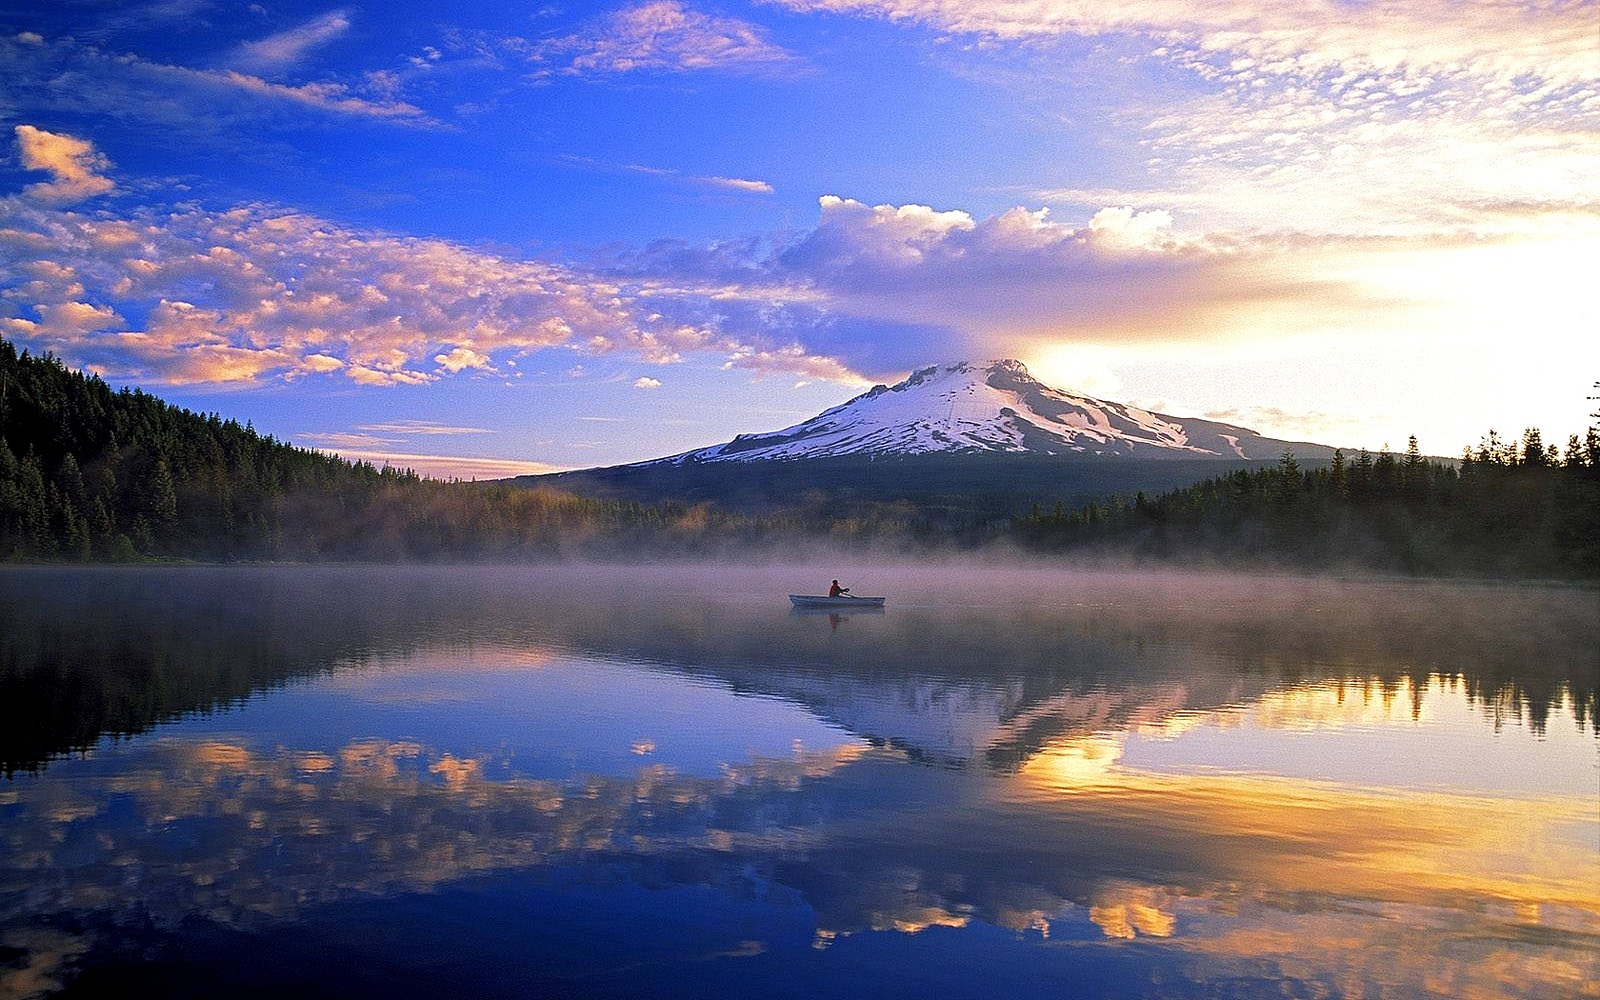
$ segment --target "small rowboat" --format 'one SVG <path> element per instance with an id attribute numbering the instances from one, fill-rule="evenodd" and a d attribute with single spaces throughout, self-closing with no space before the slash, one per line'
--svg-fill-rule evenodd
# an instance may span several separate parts
<path id="1" fill-rule="evenodd" d="M 818 608 L 837 609 L 868 608 L 883 608 L 885 597 L 869 597 L 847 596 L 831 597 L 820 595 L 789 595 L 789 599 L 796 608 L 814 609 Z"/>

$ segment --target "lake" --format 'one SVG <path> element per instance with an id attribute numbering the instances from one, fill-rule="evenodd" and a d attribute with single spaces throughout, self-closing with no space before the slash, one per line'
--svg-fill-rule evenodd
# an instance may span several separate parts
<path id="1" fill-rule="evenodd" d="M 0 996 L 771 997 L 1600 997 L 1600 596 L 1587 589 L 941 566 L 870 567 L 213 567 L 0 569 Z M 832 577 L 890 600 L 879 614 L 794 614 L 784 595 L 822 592 Z"/>

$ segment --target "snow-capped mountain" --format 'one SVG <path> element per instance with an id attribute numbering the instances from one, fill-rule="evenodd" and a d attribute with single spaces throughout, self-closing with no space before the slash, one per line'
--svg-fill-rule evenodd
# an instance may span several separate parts
<path id="1" fill-rule="evenodd" d="M 1194 418 L 1176 417 L 1049 387 L 1033 377 L 1019 360 L 1003 359 L 938 365 L 920 369 L 893 386 L 881 385 L 801 423 L 775 432 L 739 435 L 729 442 L 641 464 L 645 465 L 831 458 L 850 456 L 918 456 L 940 454 L 1002 454 L 1170 458 L 1276 459 L 1289 447 L 1303 457 L 1316 457 L 1332 449 L 1266 438 L 1247 428 Z"/>

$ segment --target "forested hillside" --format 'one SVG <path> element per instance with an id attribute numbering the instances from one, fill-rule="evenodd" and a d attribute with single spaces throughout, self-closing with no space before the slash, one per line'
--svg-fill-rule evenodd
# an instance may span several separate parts
<path id="1" fill-rule="evenodd" d="M 213 560 L 420 559 L 432 560 L 548 557 L 646 545 L 667 552 L 697 547 L 712 540 L 725 545 L 796 527 L 779 518 L 760 522 L 699 507 L 590 500 L 550 491 L 439 482 L 291 446 L 217 415 L 199 415 L 137 390 L 113 390 L 97 377 L 68 370 L 54 357 L 29 357 L 0 339 L 0 560 L 122 561 L 158 557 Z"/>
<path id="2" fill-rule="evenodd" d="M 1455 466 L 1424 460 L 1413 437 L 1405 456 L 1361 454 L 1349 463 L 1341 451 L 1330 466 L 1303 470 L 1289 454 L 1275 468 L 1241 471 L 1148 499 L 1140 493 L 1131 501 L 1034 511 L 1013 524 L 1013 537 L 1026 548 L 1175 560 L 1317 568 L 1363 568 L 1407 573 L 1600 577 L 1600 430 L 1591 427 L 1583 440 L 1571 436 L 1563 450 L 1544 443 L 1538 430 L 1527 430 L 1520 441 L 1505 440 L 1492 431 Z"/>

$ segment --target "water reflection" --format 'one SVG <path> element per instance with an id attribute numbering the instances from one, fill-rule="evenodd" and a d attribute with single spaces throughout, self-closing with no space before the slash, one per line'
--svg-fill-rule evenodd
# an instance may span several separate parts
<path id="1" fill-rule="evenodd" d="M 949 763 L 979 759 L 1007 767 L 1073 727 L 1126 725 L 1164 701 L 1205 708 L 1253 701 L 1278 688 L 1353 681 L 1419 697 L 1435 675 L 1457 680 L 1493 723 L 1522 719 L 1541 732 L 1551 711 L 1568 706 L 1581 724 L 1600 732 L 1595 702 L 1600 685 L 1600 608 L 1593 592 L 1416 584 L 1387 585 L 1173 576 L 963 572 L 959 589 L 908 572 L 876 571 L 903 597 L 892 614 L 849 616 L 846 628 L 780 607 L 784 585 L 817 572 L 602 568 L 565 571 L 311 568 L 236 570 L 193 567 L 176 570 L 13 570 L 0 573 L 0 616 L 23 626 L 0 632 L 0 765 L 9 771 L 198 709 L 221 707 L 289 680 L 421 649 L 498 644 L 661 664 L 747 690 L 799 700 L 849 727 Z M 972 716 L 961 704 L 983 704 L 1004 734 L 956 732 Z M 898 701 L 894 722 L 854 715 Z M 944 708 L 950 720 L 927 732 L 895 729 L 934 722 Z"/>
<path id="2" fill-rule="evenodd" d="M 1001 594 L 980 611 L 929 588 L 889 614 L 843 621 L 793 616 L 753 597 L 686 603 L 676 589 L 592 575 L 585 586 L 493 572 L 461 580 L 404 571 L 356 588 L 347 573 L 205 572 L 31 575 L 0 590 L 9 620 L 40 623 L 2 638 L 6 712 L 87 710 L 113 733 L 153 731 L 0 783 L 0 994 L 141 987 L 202 996 L 248 969 L 261 990 L 427 995 L 452 987 L 476 993 L 914 995 L 1056 994 L 1069 983 L 1101 995 L 1555 996 L 1592 994 L 1600 966 L 1600 823 L 1594 798 L 1592 594 L 1419 588 L 1429 612 L 1329 586 L 1286 598 L 1271 586 L 1197 603 L 1190 588 L 1061 580 L 1044 601 Z M 80 722 L 6 745 L 18 767 L 93 741 Z M 1462 626 L 1507 602 L 1543 627 L 1513 634 Z M 261 966 L 263 952 L 297 956 L 276 971 Z"/>
<path id="3" fill-rule="evenodd" d="M 658 765 L 570 782 L 487 776 L 494 763 L 408 742 L 363 741 L 324 751 L 161 739 L 118 759 L 73 762 L 71 781 L 27 783 L 7 795 L 0 889 L 5 919 L 90 915 L 101 938 L 128 926 L 172 936 L 197 917 L 235 930 L 258 930 L 341 903 L 430 890 L 486 873 L 627 859 L 638 884 L 741 887 L 753 879 L 798 891 L 815 915 L 814 947 L 868 931 L 916 932 L 977 922 L 1046 940 L 1174 938 L 1191 957 L 1195 978 L 1226 977 L 1267 958 L 1300 962 L 1311 981 L 1334 974 L 1417 989 L 1441 966 L 1490 995 L 1539 994 L 1532 986 L 1578 988 L 1592 974 L 1600 914 L 1595 856 L 1568 828 L 1593 821 L 1592 808 L 1565 798 L 1505 801 L 1458 795 L 1404 795 L 1277 778 L 1158 775 L 1102 766 L 1083 769 L 1083 747 L 1064 746 L 1036 756 L 1012 784 L 911 767 L 895 751 L 852 745 L 730 764 L 716 777 L 679 775 Z M 618 872 L 603 868 L 587 874 L 609 884 Z"/>

